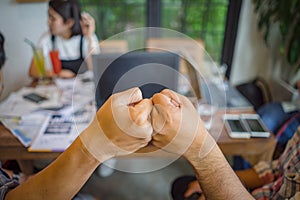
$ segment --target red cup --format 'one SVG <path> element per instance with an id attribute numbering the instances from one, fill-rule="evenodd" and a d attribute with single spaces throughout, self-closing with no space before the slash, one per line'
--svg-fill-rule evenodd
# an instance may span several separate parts
<path id="1" fill-rule="evenodd" d="M 59 52 L 57 50 L 53 50 L 48 54 L 50 54 L 50 58 L 52 63 L 53 70 L 55 74 L 59 74 L 61 70 L 62 66 L 61 61 L 59 57 Z"/>

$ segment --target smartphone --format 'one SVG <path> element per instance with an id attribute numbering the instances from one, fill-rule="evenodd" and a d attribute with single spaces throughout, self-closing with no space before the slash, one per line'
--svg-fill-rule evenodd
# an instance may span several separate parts
<path id="1" fill-rule="evenodd" d="M 239 115 L 224 115 L 223 120 L 224 118 L 225 126 L 226 128 L 228 133 L 231 138 L 249 138 L 251 137 L 250 133 L 245 126 Z"/>
<path id="2" fill-rule="evenodd" d="M 269 137 L 270 135 L 270 133 L 265 126 L 262 121 L 259 115 L 255 114 L 243 114 L 245 115 L 241 115 L 241 117 L 248 129 L 251 135 L 251 137 Z"/>
<path id="3" fill-rule="evenodd" d="M 40 103 L 46 100 L 47 100 L 49 99 L 36 93 L 28 93 L 30 94 L 23 95 L 23 98 L 31 101 L 32 102 L 36 103 Z"/>

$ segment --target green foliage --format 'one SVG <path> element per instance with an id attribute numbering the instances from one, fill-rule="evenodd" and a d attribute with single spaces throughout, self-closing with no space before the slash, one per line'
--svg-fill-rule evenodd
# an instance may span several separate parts
<path id="1" fill-rule="evenodd" d="M 226 0 L 163 0 L 162 21 L 162 27 L 169 28 L 181 32 L 195 39 L 202 39 L 205 44 L 205 48 L 209 54 L 215 61 L 219 61 L 221 57 L 222 50 L 224 37 L 224 33 L 226 22 L 227 7 L 228 1 Z"/>
<path id="2" fill-rule="evenodd" d="M 227 8 L 228 0 L 162 0 L 162 17 L 161 21 L 162 27 L 178 31 L 196 39 L 202 39 L 205 44 L 205 48 L 215 61 L 219 61 L 221 57 L 224 37 L 224 33 L 226 21 Z M 96 24 L 96 33 L 99 38 L 103 40 L 118 33 L 122 32 L 129 28 L 146 27 L 146 0 L 80 0 L 83 10 L 88 12 L 95 18 Z"/>
<path id="3" fill-rule="evenodd" d="M 81 5 L 83 10 L 88 12 L 95 18 L 96 28 L 96 33 L 98 37 L 102 40 L 104 40 L 116 34 L 124 31 L 129 28 L 144 27 L 146 23 L 145 0 L 113 0 L 115 1 L 107 0 L 80 0 Z"/>
<path id="4" fill-rule="evenodd" d="M 276 23 L 278 23 L 282 39 L 279 51 L 283 56 L 286 61 L 292 66 L 293 71 L 300 67 L 300 0 L 289 0 L 285 1 L 281 0 L 253 0 L 255 7 L 255 11 L 258 15 L 259 19 L 258 24 L 259 29 L 264 31 L 264 38 L 267 43 L 270 32 L 270 28 Z"/>

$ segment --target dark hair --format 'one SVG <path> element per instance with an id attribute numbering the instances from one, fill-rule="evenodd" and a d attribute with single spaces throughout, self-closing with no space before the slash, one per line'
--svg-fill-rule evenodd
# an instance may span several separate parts
<path id="1" fill-rule="evenodd" d="M 6 56 L 5 57 L 4 42 L 5 41 L 4 37 L 0 31 L 0 69 L 2 68 L 5 62 Z"/>
<path id="2" fill-rule="evenodd" d="M 50 0 L 49 3 L 49 7 L 53 8 L 59 15 L 61 15 L 65 23 L 68 19 L 74 19 L 74 24 L 72 28 L 72 32 L 71 36 L 78 35 L 82 34 L 82 32 L 80 24 L 81 16 L 81 12 L 79 3 L 75 0 Z"/>

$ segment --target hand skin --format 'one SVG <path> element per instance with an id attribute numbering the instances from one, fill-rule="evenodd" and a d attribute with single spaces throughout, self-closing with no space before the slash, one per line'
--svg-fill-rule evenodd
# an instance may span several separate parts
<path id="1" fill-rule="evenodd" d="M 150 115 L 152 108 L 152 102 L 148 99 L 142 99 L 142 91 L 138 88 L 134 88 L 118 93 L 110 97 L 101 108 L 101 112 L 98 112 L 96 117 L 87 130 L 93 134 L 86 135 L 86 134 L 79 135 L 87 148 L 96 158 L 102 162 L 113 157 L 118 156 L 127 155 L 136 151 L 145 146 L 150 142 L 153 131 L 150 120 Z M 98 149 L 100 145 L 102 149 Z"/>
<path id="2" fill-rule="evenodd" d="M 43 200 L 62 199 L 71 199 L 81 188 L 91 175 L 96 168 L 100 163 L 100 162 L 91 155 L 84 147 L 79 138 L 77 138 L 70 146 L 66 151 L 62 153 L 59 157 L 46 168 L 40 172 L 30 178 L 25 182 L 20 185 L 6 194 L 5 200 L 23 199 L 24 200 L 34 200 L 34 199 L 38 200 L 43 199 Z"/>
<path id="3" fill-rule="evenodd" d="M 80 23 L 82 31 L 82 33 L 88 41 L 89 45 L 89 54 L 86 58 L 87 65 L 89 70 L 92 70 L 93 66 L 92 59 L 90 55 L 91 54 L 93 54 L 93 50 L 99 45 L 93 41 L 93 36 L 95 33 L 95 21 L 93 17 L 89 14 L 85 12 L 84 11 L 81 15 L 81 19 Z"/>
<path id="4" fill-rule="evenodd" d="M 75 75 L 72 71 L 64 69 L 63 68 L 57 76 L 54 72 L 55 71 L 49 70 L 47 70 L 46 73 L 46 77 L 49 78 L 55 77 L 66 78 L 71 78 L 75 77 Z M 40 77 L 35 64 L 33 60 L 32 58 L 32 60 L 29 71 L 29 76 L 33 78 L 38 78 Z"/>
<path id="5" fill-rule="evenodd" d="M 7 193 L 5 200 L 13 200 L 17 199 L 28 200 L 41 199 L 45 200 L 62 199 L 71 199 L 80 189 L 88 179 L 99 164 L 112 157 L 119 155 L 125 155 L 137 150 L 142 147 L 148 144 L 151 139 L 152 127 L 149 119 L 149 115 L 152 109 L 152 104 L 150 100 L 142 100 L 141 96 L 141 92 L 137 87 L 130 90 L 112 95 L 110 99 L 98 110 L 96 118 L 102 126 L 103 132 L 99 127 L 96 129 L 92 127 L 99 124 L 91 123 L 71 145 L 53 162 L 49 166 L 20 185 Z M 118 127 L 116 120 L 130 122 L 133 124 L 131 128 L 139 128 L 135 136 L 129 135 Z M 100 141 L 105 146 L 91 142 L 90 145 L 94 145 L 92 150 L 100 152 L 101 157 L 95 157 L 93 152 L 82 141 L 82 136 L 92 135 L 91 140 L 93 141 L 99 138 L 106 141 Z M 112 148 L 110 151 L 105 151 L 107 147 Z M 107 142 L 108 137 L 112 142 Z M 121 108 L 123 113 L 119 113 Z M 125 112 L 130 115 L 124 115 Z"/>
<path id="6" fill-rule="evenodd" d="M 83 35 L 87 38 L 89 39 L 94 35 L 95 31 L 95 21 L 93 17 L 89 14 L 85 12 L 83 12 L 81 16 L 81 20 L 80 23 Z"/>
<path id="7" fill-rule="evenodd" d="M 158 132 L 153 137 L 153 145 L 174 153 L 183 153 L 183 155 L 192 165 L 196 173 L 198 181 L 206 198 L 215 200 L 220 199 L 229 199 L 233 200 L 248 199 L 253 199 L 253 198 L 244 187 L 230 166 L 213 139 L 206 130 L 197 112 L 190 101 L 185 97 L 170 90 L 163 90 L 162 92 L 153 96 L 152 99 L 154 105 L 152 113 L 152 125 L 155 132 Z"/>
<path id="8" fill-rule="evenodd" d="M 75 77 L 76 73 L 75 75 L 71 70 L 62 69 L 58 75 L 55 74 L 53 70 L 47 70 L 46 73 L 46 77 L 49 78 L 54 77 L 67 78 L 71 78 Z M 32 60 L 29 71 L 29 76 L 33 78 L 39 78 L 39 75 L 35 64 L 33 60 Z"/>
<path id="9" fill-rule="evenodd" d="M 235 171 L 240 180 L 244 185 L 245 188 L 252 190 L 263 186 L 263 184 L 261 180 L 258 176 L 254 169 L 249 169 L 245 170 L 241 170 Z M 202 192 L 202 190 L 197 180 L 189 183 L 188 187 L 184 195 L 187 198 L 196 192 Z M 198 199 L 200 200 L 205 199 L 204 195 L 200 195 L 202 196 Z"/>

